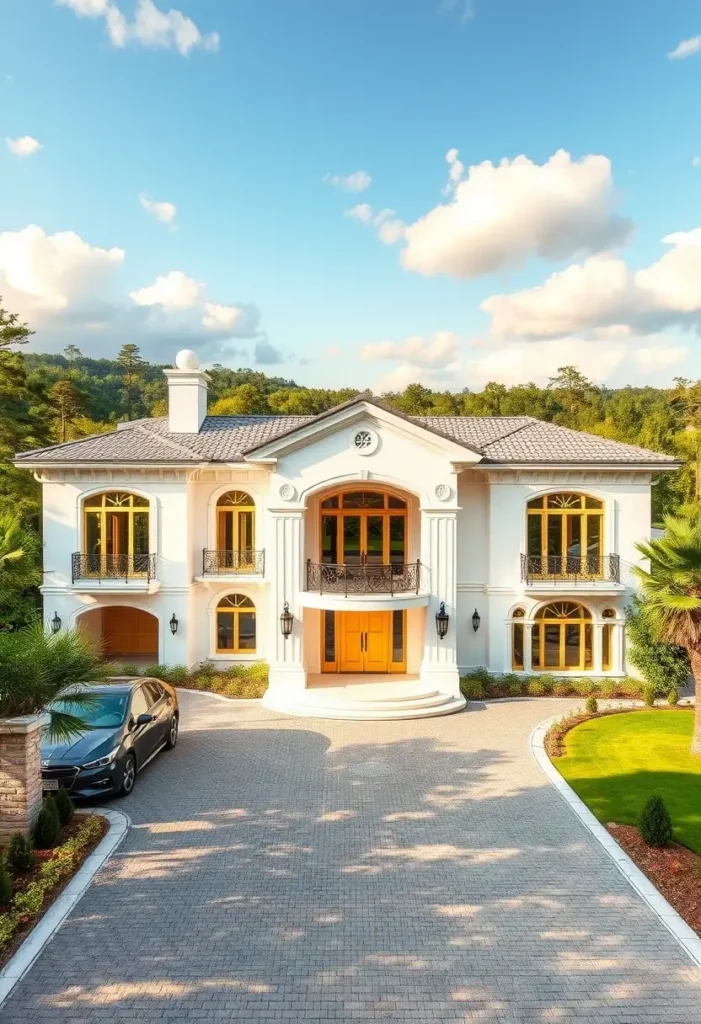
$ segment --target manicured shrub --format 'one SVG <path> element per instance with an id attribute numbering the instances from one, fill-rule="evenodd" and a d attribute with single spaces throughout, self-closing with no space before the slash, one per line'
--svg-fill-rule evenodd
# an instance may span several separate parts
<path id="1" fill-rule="evenodd" d="M 592 714 L 596 714 L 598 711 L 598 702 L 595 696 L 591 695 L 587 699 L 585 703 L 585 709 L 587 713 Z"/>
<path id="2" fill-rule="evenodd" d="M 644 613 L 644 601 L 635 596 L 630 607 L 626 609 L 627 658 L 632 665 L 639 669 L 647 682 L 654 687 L 656 696 L 665 697 L 671 685 L 678 689 L 684 688 L 690 673 L 690 666 L 688 656 L 684 648 L 675 645 L 662 642 L 655 636 L 649 620 Z"/>
<path id="3" fill-rule="evenodd" d="M 616 693 L 616 685 L 614 680 L 602 680 L 599 686 L 599 697 L 603 699 L 612 699 Z"/>
<path id="4" fill-rule="evenodd" d="M 485 687 L 481 680 L 465 676 L 460 679 L 460 686 L 462 695 L 468 700 L 480 700 L 484 698 L 485 694 Z"/>
<path id="5" fill-rule="evenodd" d="M 518 697 L 522 696 L 522 686 L 520 682 L 512 682 L 507 684 L 508 694 L 511 697 Z"/>
<path id="6" fill-rule="evenodd" d="M 554 683 L 552 692 L 555 697 L 568 697 L 571 693 L 571 683 L 561 680 Z"/>
<path id="7" fill-rule="evenodd" d="M 46 797 L 33 830 L 33 838 L 34 846 L 38 849 L 49 849 L 56 845 L 60 832 L 60 822 L 55 802 L 51 797 Z"/>
<path id="8" fill-rule="evenodd" d="M 0 859 L 0 906 L 6 906 L 12 898 L 13 892 L 13 884 L 11 876 L 4 861 Z"/>
<path id="9" fill-rule="evenodd" d="M 581 678 L 573 681 L 572 685 L 575 695 L 582 697 L 588 697 L 592 692 L 593 688 L 593 684 L 591 680 L 585 678 Z"/>
<path id="10" fill-rule="evenodd" d="M 679 692 L 676 688 L 672 688 L 667 696 L 667 700 L 670 706 L 676 706 L 679 702 L 680 697 Z"/>
<path id="11" fill-rule="evenodd" d="M 640 681 L 630 676 L 625 676 L 623 679 L 619 680 L 616 690 L 617 695 L 624 698 L 635 699 L 642 695 L 642 689 L 644 684 Z"/>
<path id="12" fill-rule="evenodd" d="M 196 670 L 198 678 L 203 680 L 210 679 L 218 673 L 216 667 L 211 661 L 203 661 Z"/>
<path id="13" fill-rule="evenodd" d="M 4 857 L 9 871 L 16 875 L 31 871 L 35 863 L 35 858 L 30 839 L 23 833 L 18 831 L 12 834 L 5 848 Z"/>
<path id="14" fill-rule="evenodd" d="M 660 847 L 668 845 L 672 838 L 672 825 L 670 816 L 663 799 L 660 795 L 654 794 L 649 797 L 644 806 L 639 821 L 639 828 L 642 838 L 651 846 Z"/>
<path id="15" fill-rule="evenodd" d="M 169 666 L 163 665 L 154 665 L 152 666 L 148 666 L 142 673 L 142 675 L 155 678 L 166 681 L 169 681 L 170 672 L 171 670 Z"/>
<path id="16" fill-rule="evenodd" d="M 555 681 L 551 674 L 543 673 L 536 677 L 537 680 L 543 688 L 543 694 L 551 694 L 553 691 Z"/>
<path id="17" fill-rule="evenodd" d="M 72 819 L 74 814 L 75 808 L 73 803 L 66 789 L 60 788 L 56 794 L 54 800 L 60 823 L 63 826 L 67 825 Z"/>
<path id="18" fill-rule="evenodd" d="M 535 696 L 533 697 L 543 696 L 546 692 L 545 688 L 540 679 L 536 677 L 536 678 L 528 680 L 526 687 L 526 691 L 529 696 Z"/>
<path id="19" fill-rule="evenodd" d="M 116 668 L 115 675 L 137 677 L 141 675 L 142 671 L 138 665 L 131 663 L 126 663 L 124 664 L 119 664 Z"/>
<path id="20" fill-rule="evenodd" d="M 655 705 L 655 687 L 647 683 L 642 689 L 642 698 L 646 706 L 651 707 Z"/>

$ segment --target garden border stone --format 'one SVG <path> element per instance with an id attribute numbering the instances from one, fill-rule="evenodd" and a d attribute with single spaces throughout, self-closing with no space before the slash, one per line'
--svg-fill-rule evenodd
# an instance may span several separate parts
<path id="1" fill-rule="evenodd" d="M 632 887 L 647 904 L 684 949 L 694 964 L 701 969 L 701 939 L 683 919 L 620 846 L 569 785 L 549 758 L 544 745 L 545 736 L 550 726 L 560 720 L 561 716 L 553 716 L 536 727 L 530 735 L 530 746 L 533 757 L 550 782 L 587 829 L 602 846 Z"/>
<path id="2" fill-rule="evenodd" d="M 132 823 L 126 813 L 109 808 L 96 807 L 87 809 L 105 818 L 109 824 L 109 829 L 96 848 L 85 860 L 80 868 L 22 943 L 0 973 L 0 1009 L 14 988 L 26 974 L 45 947 L 52 939 L 90 884 L 95 875 L 120 844 Z"/>

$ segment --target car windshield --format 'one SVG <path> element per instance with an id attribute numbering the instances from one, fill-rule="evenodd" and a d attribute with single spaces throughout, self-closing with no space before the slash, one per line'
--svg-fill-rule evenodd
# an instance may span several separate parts
<path id="1" fill-rule="evenodd" d="M 129 692 L 117 692 L 108 694 L 100 693 L 94 695 L 94 699 L 87 707 L 65 699 L 54 701 L 51 708 L 80 718 L 92 728 L 113 728 L 123 724 L 129 700 Z"/>

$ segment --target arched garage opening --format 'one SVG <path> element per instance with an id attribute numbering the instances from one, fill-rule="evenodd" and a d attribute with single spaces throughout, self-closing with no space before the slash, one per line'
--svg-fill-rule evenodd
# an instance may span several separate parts
<path id="1" fill-rule="evenodd" d="M 104 657 L 113 660 L 127 660 L 145 664 L 158 662 L 158 621 L 157 617 L 141 609 L 128 606 L 111 605 L 106 607 L 91 609 L 81 614 L 77 620 L 77 625 L 95 636 L 102 644 Z"/>

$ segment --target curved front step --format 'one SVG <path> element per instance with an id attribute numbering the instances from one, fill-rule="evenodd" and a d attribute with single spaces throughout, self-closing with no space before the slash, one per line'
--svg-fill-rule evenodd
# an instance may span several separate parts
<path id="1" fill-rule="evenodd" d="M 433 691 L 389 699 L 365 700 L 333 700 L 328 694 L 325 699 L 314 699 L 314 691 L 308 691 L 305 699 L 287 702 L 269 698 L 267 693 L 261 703 L 270 710 L 294 716 L 343 720 L 358 720 L 375 721 L 415 719 L 441 716 L 455 713 L 464 709 L 467 703 L 464 698 Z"/>

